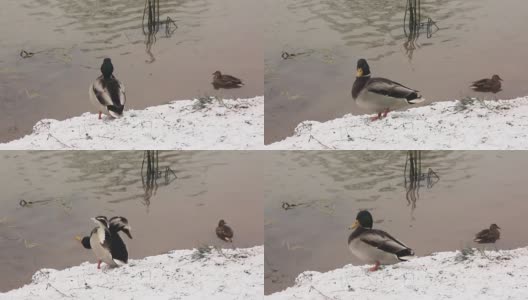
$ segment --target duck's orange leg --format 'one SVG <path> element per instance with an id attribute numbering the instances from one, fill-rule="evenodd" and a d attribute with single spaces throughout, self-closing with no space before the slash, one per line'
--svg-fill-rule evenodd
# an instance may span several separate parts
<path id="1" fill-rule="evenodd" d="M 380 111 L 377 116 L 371 117 L 371 121 L 375 121 L 381 119 L 382 115 L 382 114 Z"/>
<path id="2" fill-rule="evenodd" d="M 100 111 L 99 111 L 99 118 L 97 119 L 102 119 L 101 114 L 102 116 L 102 112 Z"/>
<path id="3" fill-rule="evenodd" d="M 385 109 L 383 116 L 383 118 L 385 118 L 389 112 L 389 111 L 388 107 L 387 109 Z"/>
<path id="4" fill-rule="evenodd" d="M 379 261 L 376 261 L 376 264 L 371 268 L 368 270 L 371 272 L 377 271 L 379 269 L 380 263 Z"/>
<path id="5" fill-rule="evenodd" d="M 98 264 L 97 268 L 100 269 L 100 265 L 102 261 L 100 260 L 98 260 Z"/>

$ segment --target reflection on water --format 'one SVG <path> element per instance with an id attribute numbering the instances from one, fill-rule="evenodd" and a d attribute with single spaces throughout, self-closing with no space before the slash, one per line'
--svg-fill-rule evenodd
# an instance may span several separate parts
<path id="1" fill-rule="evenodd" d="M 144 153 L 140 151 L 72 151 L 46 152 L 3 151 L 0 157 L 0 162 L 4 167 L 0 171 L 3 194 L 0 203 L 0 291 L 6 291 L 28 282 L 35 271 L 44 267 L 61 269 L 89 261 L 94 262 L 93 253 L 84 249 L 73 237 L 87 235 L 94 226 L 90 218 L 97 215 L 121 215 L 128 219 L 132 228 L 134 239 L 127 242 L 131 258 L 138 258 L 163 253 L 169 250 L 197 247 L 207 244 L 223 247 L 248 247 L 263 244 L 262 195 L 262 167 L 266 160 L 255 152 L 178 152 L 164 151 Z M 234 244 L 227 245 L 217 238 L 214 231 L 219 219 L 228 220 L 235 232 Z"/>
<path id="2" fill-rule="evenodd" d="M 404 186 L 406 190 L 406 197 L 408 204 L 411 208 L 413 213 L 417 202 L 420 197 L 420 188 L 425 185 L 427 189 L 431 189 L 440 179 L 437 173 L 431 168 L 428 169 L 427 173 L 422 173 L 422 162 L 421 157 L 422 151 L 416 150 L 409 150 L 407 153 L 407 158 L 405 163 L 404 174 Z"/>
<path id="3" fill-rule="evenodd" d="M 252 97 L 263 94 L 262 30 L 258 0 L 119 0 L 107 1 L 97 0 L 75 1 L 52 0 L 46 1 L 21 0 L 17 1 L 4 1 L 0 21 L 0 27 L 4 29 L 0 41 L 0 141 L 6 141 L 27 134 L 38 120 L 45 118 L 62 119 L 93 110 L 88 100 L 87 90 L 91 82 L 100 75 L 99 69 L 103 57 L 111 57 L 115 67 L 115 74 L 127 87 L 127 108 L 140 108 L 162 104 L 172 100 L 192 99 L 206 95 L 228 97 Z M 211 75 L 216 69 L 238 75 L 244 79 L 244 88 L 220 94 L 210 85 Z M 18 55 L 23 50 L 36 54 L 24 59 Z"/>
<path id="4" fill-rule="evenodd" d="M 346 243 L 349 233 L 348 226 L 353 222 L 358 211 L 364 209 L 370 210 L 374 216 L 375 227 L 393 234 L 414 249 L 419 256 L 439 251 L 453 250 L 475 245 L 472 240 L 475 233 L 495 222 L 503 228 L 501 239 L 497 245 L 500 250 L 528 245 L 528 238 L 523 232 L 524 213 L 528 207 L 525 200 L 528 196 L 524 181 L 523 170 L 528 167 L 527 153 L 518 152 L 470 151 L 465 152 L 453 151 L 381 151 L 293 152 L 273 152 L 274 164 L 266 168 L 264 205 L 265 231 L 265 288 L 267 294 L 292 285 L 296 276 L 306 270 L 327 271 L 350 263 L 360 264 L 349 252 Z"/>
<path id="5" fill-rule="evenodd" d="M 443 0 L 425 1 L 411 0 L 403 1 L 381 0 L 366 1 L 360 0 L 290 0 L 266 4 L 266 11 L 269 21 L 264 31 L 265 51 L 266 143 L 282 139 L 292 134 L 296 125 L 305 120 L 325 121 L 350 113 L 359 114 L 366 113 L 353 104 L 350 93 L 355 76 L 356 61 L 360 58 L 368 59 L 373 76 L 386 77 L 421 91 L 425 98 L 431 101 L 439 101 L 479 95 L 469 89 L 471 81 L 498 73 L 508 77 L 507 86 L 498 96 L 507 99 L 527 95 L 528 89 L 523 71 L 528 65 L 524 51 L 528 44 L 528 38 L 524 32 L 527 23 L 524 12 L 528 7 L 528 2 L 520 0 L 508 0 L 499 2 L 490 0 Z M 285 60 L 280 57 L 283 51 L 290 53 L 307 52 L 313 53 Z M 413 4 L 412 21 L 409 12 L 409 2 Z"/>

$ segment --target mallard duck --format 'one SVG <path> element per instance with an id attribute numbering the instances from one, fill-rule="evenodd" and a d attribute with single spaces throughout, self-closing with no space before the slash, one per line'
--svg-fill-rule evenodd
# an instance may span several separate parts
<path id="1" fill-rule="evenodd" d="M 370 67 L 365 59 L 359 59 L 357 63 L 357 74 L 351 92 L 352 98 L 356 101 L 357 105 L 372 112 L 377 113 L 377 116 L 371 118 L 372 121 L 377 120 L 383 117 L 386 117 L 389 111 L 403 107 L 412 104 L 417 104 L 425 100 L 417 91 L 385 78 L 371 78 Z"/>
<path id="2" fill-rule="evenodd" d="M 123 84 L 113 76 L 113 71 L 114 69 L 110 58 L 105 58 L 100 68 L 102 75 L 97 78 L 91 85 L 89 91 L 90 100 L 97 109 L 99 113 L 99 120 L 103 112 L 114 118 L 118 118 L 122 116 L 124 110 L 124 106 L 126 101 L 125 88 Z"/>
<path id="3" fill-rule="evenodd" d="M 478 243 L 494 243 L 497 241 L 496 240 L 500 239 L 500 233 L 499 229 L 502 229 L 496 224 L 491 224 L 489 228 L 490 229 L 485 229 L 479 232 L 475 235 L 474 241 Z"/>
<path id="4" fill-rule="evenodd" d="M 473 84 L 469 87 L 476 91 L 481 92 L 489 92 L 496 93 L 502 90 L 501 87 L 501 81 L 504 81 L 499 77 L 501 76 L 494 74 L 491 79 L 486 78 L 473 82 Z"/>
<path id="5" fill-rule="evenodd" d="M 225 221 L 224 220 L 220 220 L 216 229 L 216 235 L 221 239 L 227 242 L 233 242 L 232 237 L 233 239 L 233 230 L 228 226 L 227 226 Z"/>
<path id="6" fill-rule="evenodd" d="M 244 85 L 241 80 L 233 76 L 229 75 L 223 74 L 219 71 L 215 71 L 212 75 L 215 77 L 213 77 L 213 81 L 212 83 L 215 89 L 223 88 L 225 89 L 234 88 L 238 88 Z"/>
<path id="7" fill-rule="evenodd" d="M 350 235 L 348 239 L 348 247 L 352 254 L 364 262 L 370 264 L 375 264 L 369 271 L 376 271 L 380 265 L 393 264 L 401 261 L 405 261 L 404 257 L 413 256 L 414 251 L 398 240 L 387 233 L 381 230 L 372 229 L 373 223 L 372 215 L 367 211 L 360 211 L 357 215 L 355 223 L 348 229 L 355 229 Z"/>
<path id="8" fill-rule="evenodd" d="M 121 231 L 125 233 L 131 240 L 132 238 L 130 231 L 131 229 L 126 218 L 122 217 L 114 217 L 109 220 L 104 216 L 99 216 L 92 219 L 98 226 L 92 230 L 91 234 L 81 239 L 82 245 L 87 249 L 92 249 L 98 260 L 98 270 L 102 261 L 111 267 L 116 267 L 128 263 L 128 253 L 127 248 L 119 233 Z"/>

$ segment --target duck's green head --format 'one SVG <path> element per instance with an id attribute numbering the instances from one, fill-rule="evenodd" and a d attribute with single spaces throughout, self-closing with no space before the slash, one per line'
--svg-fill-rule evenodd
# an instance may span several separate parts
<path id="1" fill-rule="evenodd" d="M 356 77 L 370 76 L 370 69 L 368 64 L 366 60 L 364 59 L 359 59 L 357 63 L 357 72 Z"/>
<path id="2" fill-rule="evenodd" d="M 348 228 L 350 229 L 354 229 L 360 226 L 364 228 L 371 229 L 373 225 L 373 220 L 372 216 L 368 211 L 364 210 L 365 211 L 360 211 L 357 215 L 355 222 Z"/>

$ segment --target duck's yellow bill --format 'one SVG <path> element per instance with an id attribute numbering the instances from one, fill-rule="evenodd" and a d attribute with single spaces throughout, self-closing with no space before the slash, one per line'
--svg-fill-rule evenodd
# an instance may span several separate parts
<path id="1" fill-rule="evenodd" d="M 79 236 L 75 236 L 75 239 L 79 241 L 80 241 L 83 239 Z"/>
<path id="2" fill-rule="evenodd" d="M 357 75 L 355 76 L 360 77 L 363 75 L 363 71 L 362 68 L 358 68 L 357 71 Z"/>
<path id="3" fill-rule="evenodd" d="M 358 227 L 359 225 L 359 221 L 357 220 L 348 228 L 350 229 L 354 229 Z"/>

